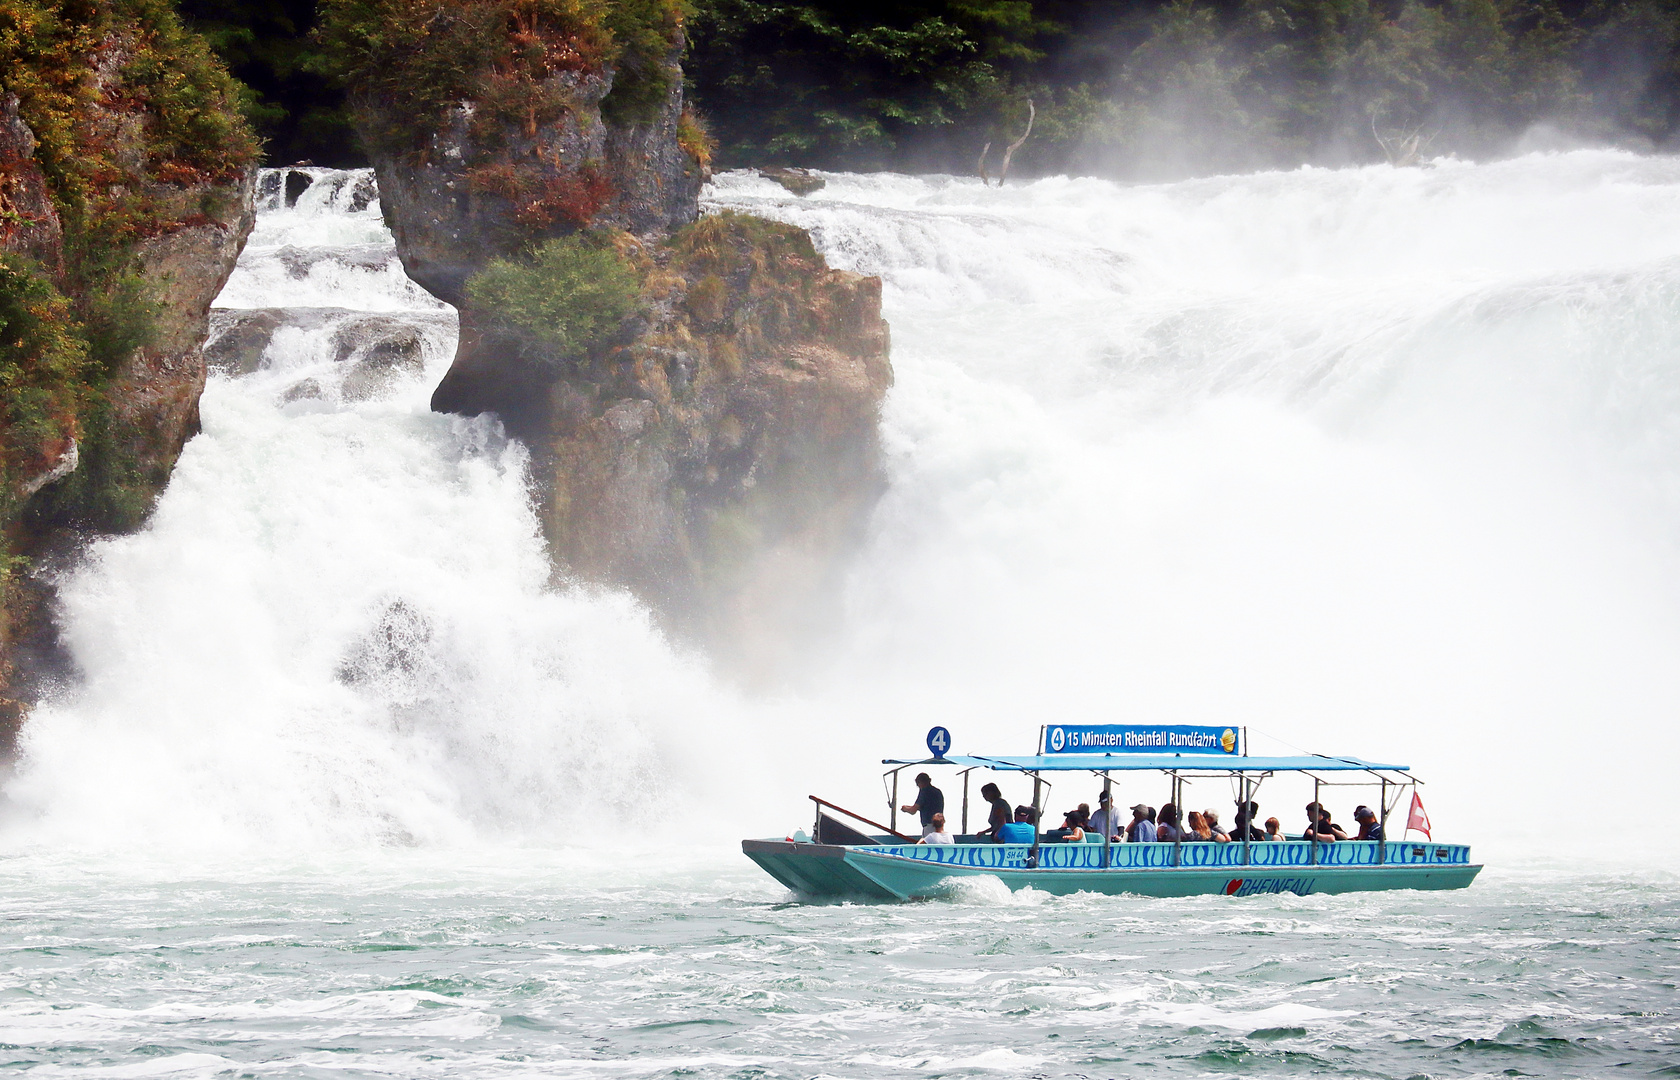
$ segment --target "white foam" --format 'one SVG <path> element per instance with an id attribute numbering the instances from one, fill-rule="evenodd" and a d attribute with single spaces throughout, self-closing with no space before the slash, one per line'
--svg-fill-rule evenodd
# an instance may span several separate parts
<path id="1" fill-rule="evenodd" d="M 1662 819 L 1680 701 L 1680 371 L 1680 160 L 1583 152 L 1423 170 L 1309 170 L 1136 187 L 1061 178 L 997 189 L 950 178 L 839 175 L 806 200 L 739 173 L 718 177 L 709 201 L 808 225 L 835 264 L 883 275 L 897 380 L 882 417 L 890 485 L 850 574 L 845 624 L 778 694 L 737 694 L 663 640 L 625 595 L 553 584 L 526 491 L 526 457 L 489 423 L 429 415 L 425 399 L 447 360 L 447 329 L 433 337 L 425 370 L 379 401 L 280 401 L 293 380 L 329 361 L 308 334 L 283 341 L 268 371 L 211 384 L 195 438 L 146 531 L 100 544 L 64 587 L 68 636 L 87 683 L 34 715 L 13 797 L 29 817 L 11 835 L 60 843 L 289 845 L 560 843 L 590 831 L 675 848 L 686 840 L 620 818 L 652 800 L 699 806 L 707 844 L 737 828 L 778 836 L 813 791 L 870 815 L 887 813 L 873 760 L 915 752 L 932 722 L 952 728 L 957 752 L 1025 752 L 1046 720 L 1241 723 L 1306 748 L 1407 761 L 1421 770 L 1438 840 L 1469 840 L 1497 861 L 1544 850 L 1575 859 L 1623 841 L 1638 858 L 1663 860 L 1638 830 L 1571 829 L 1558 805 L 1634 821 Z M 390 243 L 371 204 L 352 212 L 354 181 L 335 174 L 289 209 L 271 206 L 224 302 L 438 312 L 367 249 Z M 1260 793 L 1292 832 L 1310 791 L 1279 777 Z M 1091 781 L 1066 777 L 1052 789 L 1052 813 L 1096 796 Z M 1161 781 L 1123 778 L 1119 803 L 1167 801 Z M 1317 911 L 1317 899 L 1264 898 L 1251 912 Z M 1191 801 L 1228 808 L 1228 784 L 1199 782 Z M 1328 801 L 1342 818 L 1374 792 L 1335 792 Z M 342 257 L 286 262 L 282 251 L 313 246 Z M 1022 781 L 1002 781 L 1011 803 L 1029 798 Z M 983 884 L 959 902 L 1001 903 Z"/>

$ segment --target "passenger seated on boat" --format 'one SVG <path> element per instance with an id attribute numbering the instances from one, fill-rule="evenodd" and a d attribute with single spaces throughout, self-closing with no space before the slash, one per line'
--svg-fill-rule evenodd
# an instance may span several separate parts
<path id="1" fill-rule="evenodd" d="M 930 776 L 925 773 L 920 773 L 914 778 L 919 790 L 916 802 L 901 807 L 901 811 L 906 813 L 919 812 L 924 836 L 931 830 L 934 815 L 943 811 L 944 801 L 942 792 L 932 784 Z"/>
<path id="2" fill-rule="evenodd" d="M 1177 808 L 1174 804 L 1170 802 L 1162 805 L 1157 818 L 1157 841 L 1170 843 L 1182 840 L 1183 835 Z"/>
<path id="3" fill-rule="evenodd" d="M 1315 802 L 1307 804 L 1306 811 L 1309 818 L 1309 824 L 1301 839 L 1308 841 L 1331 842 L 1348 839 L 1346 833 L 1332 822 L 1330 812 Z"/>
<path id="4" fill-rule="evenodd" d="M 1195 811 L 1189 811 L 1187 827 L 1182 838 L 1184 842 L 1213 842 L 1213 835 L 1206 822 L 1203 814 Z"/>
<path id="5" fill-rule="evenodd" d="M 999 787 L 994 783 L 988 783 L 981 788 L 981 794 L 990 804 L 990 815 L 987 828 L 976 835 L 983 837 L 988 837 L 996 842 L 1002 842 L 998 834 L 998 828 L 1013 821 L 1013 812 L 1010 806 L 1002 796 Z"/>
<path id="6" fill-rule="evenodd" d="M 1239 800 L 1234 822 L 1235 826 L 1231 833 L 1231 840 L 1241 842 L 1246 834 L 1249 841 L 1253 842 L 1267 840 L 1266 834 L 1253 824 L 1258 812 L 1257 803 L 1250 801 L 1245 805 Z"/>
<path id="7" fill-rule="evenodd" d="M 1384 831 L 1374 812 L 1368 807 L 1362 805 L 1356 808 L 1354 815 L 1355 820 L 1359 822 L 1359 831 L 1355 839 L 1365 841 L 1371 841 L 1380 843 L 1385 841 Z"/>
<path id="8" fill-rule="evenodd" d="M 919 840 L 917 844 L 936 845 L 951 845 L 955 843 L 953 836 L 949 833 L 945 817 L 942 813 L 934 813 L 931 830 Z"/>
<path id="9" fill-rule="evenodd" d="M 1150 843 L 1157 841 L 1157 830 L 1154 820 L 1154 809 L 1144 804 L 1138 804 L 1131 808 L 1133 819 L 1128 828 L 1127 838 L 1129 842 Z"/>
<path id="10" fill-rule="evenodd" d="M 1090 816 L 1088 828 L 1103 838 L 1118 840 L 1122 839 L 1122 824 L 1113 806 L 1110 794 L 1105 791 L 1098 794 L 1099 809 Z"/>
<path id="11" fill-rule="evenodd" d="M 1000 843 L 1033 843 L 1037 834 L 1032 807 L 1018 806 L 1015 810 L 1015 820 L 1000 827 L 997 834 Z"/>
<path id="12" fill-rule="evenodd" d="M 1061 827 L 1046 832 L 1046 839 L 1055 842 L 1064 842 L 1083 843 L 1085 834 L 1082 825 L 1082 815 L 1079 808 L 1066 813 Z"/>
<path id="13" fill-rule="evenodd" d="M 1217 843 L 1227 843 L 1231 842 L 1232 837 L 1219 827 L 1219 820 L 1217 812 L 1212 809 L 1205 809 L 1202 814 L 1213 841 Z"/>
<path id="14" fill-rule="evenodd" d="M 1266 819 L 1265 826 L 1266 830 L 1261 839 L 1270 842 L 1280 842 L 1286 839 L 1281 833 L 1281 822 L 1275 817 Z"/>

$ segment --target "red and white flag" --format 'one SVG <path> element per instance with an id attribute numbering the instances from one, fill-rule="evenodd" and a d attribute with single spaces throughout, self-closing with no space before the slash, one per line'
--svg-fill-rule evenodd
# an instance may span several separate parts
<path id="1" fill-rule="evenodd" d="M 1407 825 L 1407 831 L 1416 830 L 1421 832 L 1432 840 L 1432 836 L 1429 819 L 1418 794 L 1414 791 L 1410 807 Z"/>

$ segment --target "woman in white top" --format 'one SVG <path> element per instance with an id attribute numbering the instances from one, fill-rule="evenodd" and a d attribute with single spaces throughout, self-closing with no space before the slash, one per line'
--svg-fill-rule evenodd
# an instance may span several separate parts
<path id="1" fill-rule="evenodd" d="M 954 837 L 948 832 L 944 813 L 936 813 L 932 817 L 930 831 L 919 840 L 917 844 L 942 845 L 954 845 Z"/>

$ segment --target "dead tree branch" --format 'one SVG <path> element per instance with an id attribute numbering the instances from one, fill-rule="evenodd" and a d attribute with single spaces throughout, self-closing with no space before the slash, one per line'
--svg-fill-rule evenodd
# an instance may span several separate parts
<path id="1" fill-rule="evenodd" d="M 998 182 L 998 186 L 1002 186 L 1007 177 L 1013 155 L 1030 136 L 1036 116 L 1036 111 L 1033 101 L 1029 98 L 1027 102 L 1029 110 L 1029 118 L 1026 127 L 1021 136 L 1007 147 L 1002 160 Z"/>

